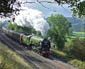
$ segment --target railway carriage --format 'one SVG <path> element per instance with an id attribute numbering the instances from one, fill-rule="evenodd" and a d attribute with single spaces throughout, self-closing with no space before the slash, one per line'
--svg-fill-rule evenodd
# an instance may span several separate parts
<path id="1" fill-rule="evenodd" d="M 41 49 L 41 43 L 43 39 L 44 38 L 42 38 L 32 35 L 27 36 L 23 34 L 15 32 L 11 30 L 7 30 L 6 28 L 3 28 L 3 31 L 7 36 L 20 43 L 20 44 L 24 44 L 24 47 L 25 45 L 28 49 L 32 49 L 41 54 L 48 54 L 46 55 L 50 54 L 50 51 L 46 50 L 48 49 L 46 48 L 42 50 L 41 51 L 42 47 Z"/>
<path id="2" fill-rule="evenodd" d="M 16 41 L 18 41 L 21 45 L 22 41 L 22 34 L 16 32 L 12 32 L 12 38 Z M 11 33 L 10 32 L 10 34 L 11 34 Z"/>

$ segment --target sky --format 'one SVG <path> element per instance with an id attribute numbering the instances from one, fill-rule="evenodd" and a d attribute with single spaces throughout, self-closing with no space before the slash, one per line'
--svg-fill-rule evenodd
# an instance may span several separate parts
<path id="1" fill-rule="evenodd" d="M 72 13 L 71 10 L 68 8 L 68 5 L 63 5 L 63 7 L 62 6 L 58 6 L 57 3 L 46 3 L 46 2 L 41 3 L 45 6 L 44 8 L 41 4 L 37 2 L 36 0 L 18 0 L 22 2 L 25 2 L 28 1 L 28 2 L 35 2 L 35 3 L 27 3 L 24 6 L 28 6 L 29 8 L 32 8 L 41 11 L 43 14 L 44 17 L 48 17 L 50 15 L 54 13 L 54 14 L 61 14 L 64 15 L 65 17 L 72 17 Z M 52 1 L 53 2 L 54 0 L 39 0 L 39 1 Z M 47 7 L 45 8 L 45 7 Z"/>
<path id="2" fill-rule="evenodd" d="M 71 13 L 70 9 L 68 9 L 67 5 L 62 6 L 64 7 L 59 6 L 56 4 L 52 4 L 44 3 L 43 6 L 44 4 L 47 8 L 44 7 L 38 3 L 34 4 L 28 4 L 28 6 L 34 9 L 36 9 L 42 12 L 45 17 L 46 17 L 53 13 L 56 14 L 61 14 L 65 16 L 66 17 L 71 17 L 72 15 L 72 11 Z M 49 8 L 49 9 L 48 10 L 48 8 Z"/>

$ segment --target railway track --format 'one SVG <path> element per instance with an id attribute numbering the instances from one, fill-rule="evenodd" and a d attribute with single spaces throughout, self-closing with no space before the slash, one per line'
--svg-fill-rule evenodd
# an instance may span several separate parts
<path id="1" fill-rule="evenodd" d="M 16 46 L 16 44 L 15 45 L 13 41 L 10 41 L 10 39 L 7 38 L 6 36 L 4 37 L 4 34 L 0 33 L 0 41 L 6 45 L 26 60 L 31 63 L 30 64 L 32 66 L 33 69 L 39 69 L 37 66 L 34 65 L 34 63 L 26 56 L 21 51 L 23 51 L 23 49 L 19 48 L 19 46 Z M 20 51 L 20 50 L 22 50 Z M 0 31 L 1 32 L 1 31 Z M 31 64 L 32 64 L 32 65 Z"/>
<path id="2" fill-rule="evenodd" d="M 65 66 L 66 65 L 55 62 L 53 62 L 50 60 L 41 56 L 36 53 L 35 53 L 32 51 L 30 51 L 23 47 L 25 46 L 21 45 L 9 38 L 0 30 L 0 42 L 4 43 L 6 45 L 18 54 L 22 57 L 27 61 L 29 62 L 29 63 L 32 67 L 32 69 L 76 69 L 72 67 L 72 68 L 67 65 L 69 67 L 65 67 Z M 62 65 L 62 66 L 61 67 L 61 65 Z"/>
<path id="3" fill-rule="evenodd" d="M 32 54 L 37 55 L 38 54 L 34 54 L 31 50 L 31 52 L 25 50 L 28 50 L 26 49 L 22 46 L 15 42 L 11 39 L 8 38 L 4 33 L 0 31 L 0 41 L 5 44 L 18 54 L 23 57 L 23 58 L 29 62 L 30 62 L 31 65 L 33 69 L 55 69 L 53 65 L 53 67 L 48 65 L 49 64 L 45 64 L 48 62 L 44 63 L 46 62 L 41 59 L 40 61 L 39 58 L 38 59 L 36 55 L 36 58 L 35 56 L 32 56 Z M 39 57 L 41 56 L 38 56 L 38 58 Z"/>

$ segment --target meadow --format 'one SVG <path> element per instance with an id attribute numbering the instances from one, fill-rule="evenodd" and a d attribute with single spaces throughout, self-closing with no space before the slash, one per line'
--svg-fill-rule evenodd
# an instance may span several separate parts
<path id="1" fill-rule="evenodd" d="M 85 38 L 85 32 L 73 32 L 71 36 L 71 38 L 76 38 L 77 37 L 81 38 Z"/>

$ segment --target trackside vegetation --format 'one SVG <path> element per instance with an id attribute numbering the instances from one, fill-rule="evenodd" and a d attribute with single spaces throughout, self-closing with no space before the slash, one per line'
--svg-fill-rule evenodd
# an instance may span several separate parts
<path id="1" fill-rule="evenodd" d="M 77 38 L 70 40 L 70 44 L 68 40 L 67 43 L 65 45 L 64 49 L 61 51 L 57 49 L 53 48 L 51 50 L 52 55 L 57 56 L 55 57 L 61 60 L 74 66 L 80 69 L 85 69 L 85 37 L 84 39 L 80 38 Z"/>
<path id="2" fill-rule="evenodd" d="M 6 46 L 4 46 L 4 45 L 0 43 L 0 69 L 32 69 L 28 63 L 29 62 L 27 62 L 22 58 L 11 50 Z"/>
<path id="3" fill-rule="evenodd" d="M 32 28 L 30 26 L 29 28 L 27 27 L 23 27 L 16 24 L 12 24 L 10 21 L 7 26 L 7 29 L 13 30 L 13 31 L 26 34 L 27 35 L 37 32 Z"/>

